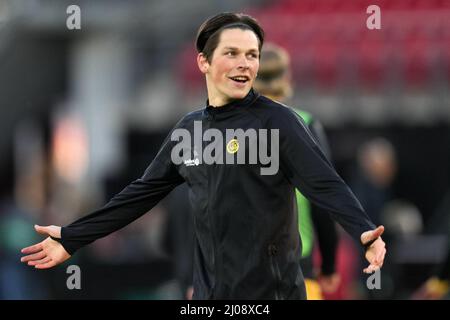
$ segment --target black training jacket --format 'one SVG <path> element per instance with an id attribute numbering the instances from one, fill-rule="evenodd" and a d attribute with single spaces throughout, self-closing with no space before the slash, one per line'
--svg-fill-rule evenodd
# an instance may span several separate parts
<path id="1" fill-rule="evenodd" d="M 373 225 L 352 192 L 335 171 L 300 118 L 290 109 L 251 90 L 245 98 L 218 108 L 208 106 L 185 116 L 173 129 L 184 128 L 194 136 L 194 121 L 201 121 L 203 131 L 214 127 L 225 135 L 225 129 L 279 129 L 279 171 L 272 175 L 260 175 L 261 164 L 197 164 L 193 161 L 175 165 L 171 158 L 172 149 L 179 141 L 171 141 L 171 134 L 166 138 L 158 153 L 141 178 L 133 182 L 113 198 L 102 208 L 62 228 L 61 243 L 71 255 L 78 249 L 125 226 L 147 212 L 169 193 L 176 186 L 184 182 L 188 185 L 194 220 L 196 242 L 194 261 L 194 299 L 305 299 L 303 276 L 299 265 L 301 250 L 297 225 L 294 186 L 314 203 L 330 213 L 358 243 L 362 232 L 373 229 Z M 247 143 L 238 140 L 240 150 L 248 152 L 249 145 L 254 146 L 258 141 Z M 229 141 L 222 141 L 224 153 Z M 212 143 L 206 140 L 203 147 Z M 196 155 L 191 151 L 189 158 Z"/>

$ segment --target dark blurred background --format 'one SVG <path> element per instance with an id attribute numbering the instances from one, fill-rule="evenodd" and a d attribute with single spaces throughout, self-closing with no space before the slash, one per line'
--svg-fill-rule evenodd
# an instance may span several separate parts
<path id="1" fill-rule="evenodd" d="M 204 106 L 206 99 L 204 80 L 196 65 L 194 41 L 198 26 L 209 16 L 224 11 L 245 12 L 257 18 L 265 30 L 267 40 L 284 46 L 291 55 L 295 92 L 290 104 L 308 111 L 321 121 L 327 133 L 336 170 L 350 185 L 372 218 L 387 227 L 388 258 L 382 273 L 382 289 L 368 293 L 359 266 L 359 252 L 342 232 L 338 262 L 343 281 L 335 299 L 408 299 L 444 260 L 448 250 L 450 203 L 450 0 L 337 0 L 143 1 L 105 1 L 0 0 L 0 290 L 0 299 L 182 299 L 190 280 L 188 228 L 189 212 L 182 187 L 147 214 L 126 228 L 83 249 L 64 265 L 51 270 L 37 271 L 20 264 L 20 249 L 41 239 L 33 230 L 33 224 L 65 225 L 99 207 L 133 180 L 139 177 L 154 157 L 165 136 L 181 116 Z M 82 290 L 67 290 L 66 266 L 78 264 L 82 271 Z M 381 30 L 368 30 L 366 8 L 373 3 L 381 8 Z M 68 5 L 77 4 L 81 10 L 81 30 L 69 30 L 66 25 Z"/>

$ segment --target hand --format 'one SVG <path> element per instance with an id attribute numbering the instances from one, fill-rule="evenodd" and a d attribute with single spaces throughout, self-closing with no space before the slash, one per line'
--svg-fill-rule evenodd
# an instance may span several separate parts
<path id="1" fill-rule="evenodd" d="M 319 275 L 318 280 L 319 283 L 323 292 L 326 293 L 331 294 L 335 292 L 338 288 L 340 284 L 341 280 L 340 276 L 337 272 L 332 274 L 326 275 Z"/>
<path id="2" fill-rule="evenodd" d="M 380 269 L 383 265 L 385 254 L 386 254 L 385 243 L 380 237 L 384 231 L 384 226 L 380 226 L 373 230 L 367 231 L 361 234 L 361 242 L 363 245 L 368 243 L 373 240 L 375 240 L 367 249 L 365 253 L 365 257 L 370 264 L 370 265 L 362 271 L 369 274 Z"/>
<path id="3" fill-rule="evenodd" d="M 51 237 L 57 238 L 61 238 L 61 227 L 57 226 L 41 226 L 35 225 L 35 230 L 39 233 L 50 236 L 41 242 L 31 246 L 22 249 L 21 252 L 28 255 L 21 258 L 21 262 L 28 263 L 29 266 L 33 266 L 38 269 L 45 269 L 53 267 L 65 261 L 71 257 L 60 243 L 52 239 Z"/>

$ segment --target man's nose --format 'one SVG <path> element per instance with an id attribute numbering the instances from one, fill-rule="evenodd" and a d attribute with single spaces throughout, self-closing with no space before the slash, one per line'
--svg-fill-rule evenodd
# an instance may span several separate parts
<path id="1" fill-rule="evenodd" d="M 241 56 L 238 63 L 238 68 L 241 69 L 248 69 L 250 66 L 249 62 L 246 56 L 244 55 L 245 56 Z"/>

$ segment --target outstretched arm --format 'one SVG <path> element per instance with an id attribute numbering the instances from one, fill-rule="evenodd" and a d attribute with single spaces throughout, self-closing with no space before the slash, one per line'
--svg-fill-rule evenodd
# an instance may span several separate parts
<path id="1" fill-rule="evenodd" d="M 35 231 L 44 235 L 49 235 L 46 239 L 39 243 L 22 249 L 21 252 L 26 255 L 21 258 L 21 262 L 26 263 L 30 266 L 33 266 L 38 269 L 45 269 L 53 267 L 69 259 L 71 256 L 58 241 L 52 239 L 52 237 L 57 239 L 61 238 L 61 227 L 52 225 L 46 227 L 35 225 Z"/>
<path id="2" fill-rule="evenodd" d="M 297 188 L 314 204 L 320 207 L 331 215 L 359 244 L 364 245 L 380 236 L 384 229 L 383 227 L 378 228 L 372 223 L 354 194 L 334 169 L 302 120 L 292 115 L 291 110 L 280 108 L 279 115 L 271 117 L 271 128 L 280 130 L 280 165 L 287 179 Z M 370 263 L 367 271 L 376 270 L 373 268 L 382 266 L 385 252 L 384 243 L 380 238 L 370 245 L 365 254 Z"/>
<path id="3" fill-rule="evenodd" d="M 171 160 L 172 141 L 169 134 L 155 158 L 140 179 L 134 181 L 112 199 L 102 208 L 91 213 L 64 227 L 53 226 L 43 227 L 36 226 L 36 231 L 51 236 L 39 243 L 21 250 L 29 256 L 23 257 L 22 261 L 43 268 L 52 267 L 68 259 L 76 250 L 125 226 L 137 219 L 151 209 L 175 187 L 185 181 L 179 174 L 175 165 Z"/>

